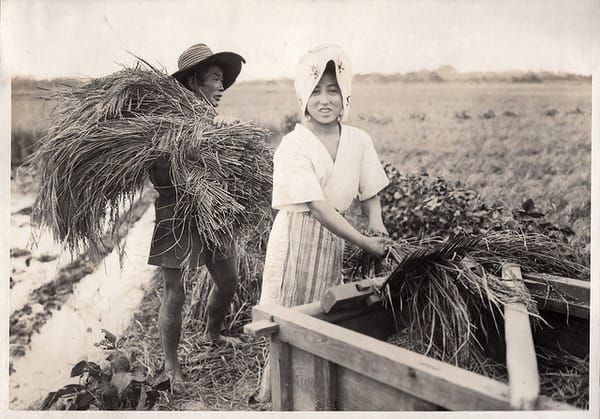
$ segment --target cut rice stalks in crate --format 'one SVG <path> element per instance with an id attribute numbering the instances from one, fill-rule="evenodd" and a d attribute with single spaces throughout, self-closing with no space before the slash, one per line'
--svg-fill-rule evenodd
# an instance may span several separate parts
<path id="1" fill-rule="evenodd" d="M 538 297 L 529 293 L 530 278 L 534 277 L 538 290 L 542 281 L 572 296 L 584 294 L 586 281 L 573 280 L 567 285 L 566 279 L 542 275 L 533 271 L 552 272 L 559 263 L 555 247 L 536 246 L 529 240 L 546 240 L 535 236 L 519 236 L 509 231 L 462 239 L 389 243 L 391 259 L 387 265 L 387 275 L 349 282 L 330 288 L 320 302 L 289 308 L 273 305 L 256 306 L 253 311 L 253 323 L 246 326 L 247 333 L 270 336 L 271 349 L 273 409 L 278 410 L 498 410 L 522 409 L 555 410 L 585 408 L 589 396 L 583 383 L 586 376 L 586 355 L 589 332 L 584 319 L 569 318 L 569 325 L 575 326 L 575 320 L 583 320 L 582 327 L 572 332 L 580 335 L 579 344 L 567 348 L 572 355 L 567 369 L 555 364 L 550 372 L 572 380 L 567 388 L 578 390 L 558 393 L 548 387 L 548 351 L 559 349 L 556 339 L 547 336 L 548 324 L 554 327 L 564 325 L 564 311 L 546 313 Z M 585 267 L 567 261 L 559 273 L 582 277 L 590 272 Z M 532 257 L 521 253 L 527 248 L 536 249 Z M 516 263 L 511 263 L 510 249 L 514 249 Z M 586 305 L 589 313 L 589 287 Z M 573 364 L 582 367 L 574 373 Z M 576 339 L 569 338 L 559 343 L 567 343 Z M 548 256 L 551 264 L 543 265 Z M 562 324 L 553 315 L 561 317 Z"/>

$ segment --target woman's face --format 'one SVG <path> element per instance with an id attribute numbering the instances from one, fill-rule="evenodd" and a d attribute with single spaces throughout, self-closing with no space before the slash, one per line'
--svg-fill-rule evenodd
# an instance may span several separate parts
<path id="1" fill-rule="evenodd" d="M 313 120 L 318 123 L 326 125 L 337 122 L 338 117 L 343 107 L 341 93 L 334 74 L 328 73 L 324 73 L 321 79 L 310 96 L 307 102 L 307 111 Z"/>

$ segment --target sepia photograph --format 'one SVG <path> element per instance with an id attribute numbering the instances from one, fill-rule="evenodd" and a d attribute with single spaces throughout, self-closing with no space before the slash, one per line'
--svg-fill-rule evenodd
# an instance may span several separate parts
<path id="1" fill-rule="evenodd" d="M 600 368 L 599 360 L 598 203 L 600 100 L 600 1 L 488 0 L 222 0 L 0 0 L 0 71 L 3 153 L 2 260 L 5 289 L 0 293 L 2 384 L 0 410 L 9 418 L 54 416 L 63 409 L 78 417 L 168 414 L 183 417 L 341 416 L 345 417 L 478 417 L 599 418 Z"/>

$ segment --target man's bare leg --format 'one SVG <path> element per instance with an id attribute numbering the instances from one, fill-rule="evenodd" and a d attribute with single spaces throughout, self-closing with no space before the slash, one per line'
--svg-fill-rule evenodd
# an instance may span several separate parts
<path id="1" fill-rule="evenodd" d="M 221 328 L 235 294 L 238 282 L 237 262 L 235 257 L 222 261 L 210 262 L 206 264 L 208 270 L 213 280 L 214 284 L 208 298 L 207 338 L 213 343 L 232 344 L 238 344 L 242 341 L 236 338 L 221 335 Z"/>
<path id="2" fill-rule="evenodd" d="M 180 269 L 166 268 L 161 268 L 164 284 L 163 294 L 159 312 L 158 322 L 162 347 L 165 355 L 165 372 L 171 379 L 171 383 L 183 382 L 183 377 L 177 355 L 177 351 L 182 325 L 182 311 L 185 300 L 184 289 L 182 279 L 182 272 Z"/>

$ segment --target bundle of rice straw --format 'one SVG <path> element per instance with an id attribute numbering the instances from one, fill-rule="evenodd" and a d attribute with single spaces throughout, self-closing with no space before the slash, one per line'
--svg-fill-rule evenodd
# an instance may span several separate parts
<path id="1" fill-rule="evenodd" d="M 589 260 L 585 265 L 578 249 L 574 246 L 552 238 L 541 233 L 505 230 L 489 232 L 482 236 L 481 245 L 472 250 L 471 256 L 478 260 L 486 269 L 494 274 L 499 274 L 502 263 L 506 262 L 520 265 L 523 272 L 530 272 L 545 273 L 583 280 L 589 280 L 590 276 Z"/>
<path id="2" fill-rule="evenodd" d="M 490 328 L 498 330 L 498 316 L 503 316 L 503 305 L 510 302 L 522 302 L 534 319 L 541 320 L 535 304 L 522 282 L 510 287 L 501 279 L 499 272 L 503 263 L 516 263 L 526 272 L 542 272 L 582 277 L 589 274 L 589 269 L 562 257 L 570 254 L 568 245 L 554 242 L 545 236 L 537 234 L 521 234 L 509 231 L 488 233 L 481 236 L 444 240 L 433 238 L 421 241 L 389 241 L 388 247 L 392 256 L 387 262 L 388 286 L 382 289 L 384 301 L 390 304 L 400 335 L 398 339 L 404 347 L 465 368 L 482 373 L 488 370 L 482 339 L 487 339 Z M 361 265 L 366 268 L 373 262 L 363 253 L 357 252 L 349 258 L 355 268 Z"/>
<path id="3" fill-rule="evenodd" d="M 103 233 L 114 228 L 116 219 L 132 204 L 135 196 L 146 184 L 148 169 L 159 156 L 168 156 L 171 166 L 171 174 L 178 198 L 174 215 L 178 222 L 195 224 L 205 245 L 218 247 L 231 242 L 234 237 L 250 237 L 253 226 L 262 225 L 261 221 L 270 210 L 270 193 L 272 185 L 272 151 L 267 143 L 268 131 L 250 122 L 242 122 L 218 128 L 212 123 L 217 113 L 210 104 L 197 98 L 170 76 L 146 63 L 127 68 L 77 87 L 62 86 L 54 90 L 52 99 L 59 102 L 51 117 L 51 128 L 27 163 L 40 179 L 40 190 L 34 206 L 32 219 L 35 226 L 49 228 L 55 239 L 63 243 L 71 253 L 99 247 Z"/>

